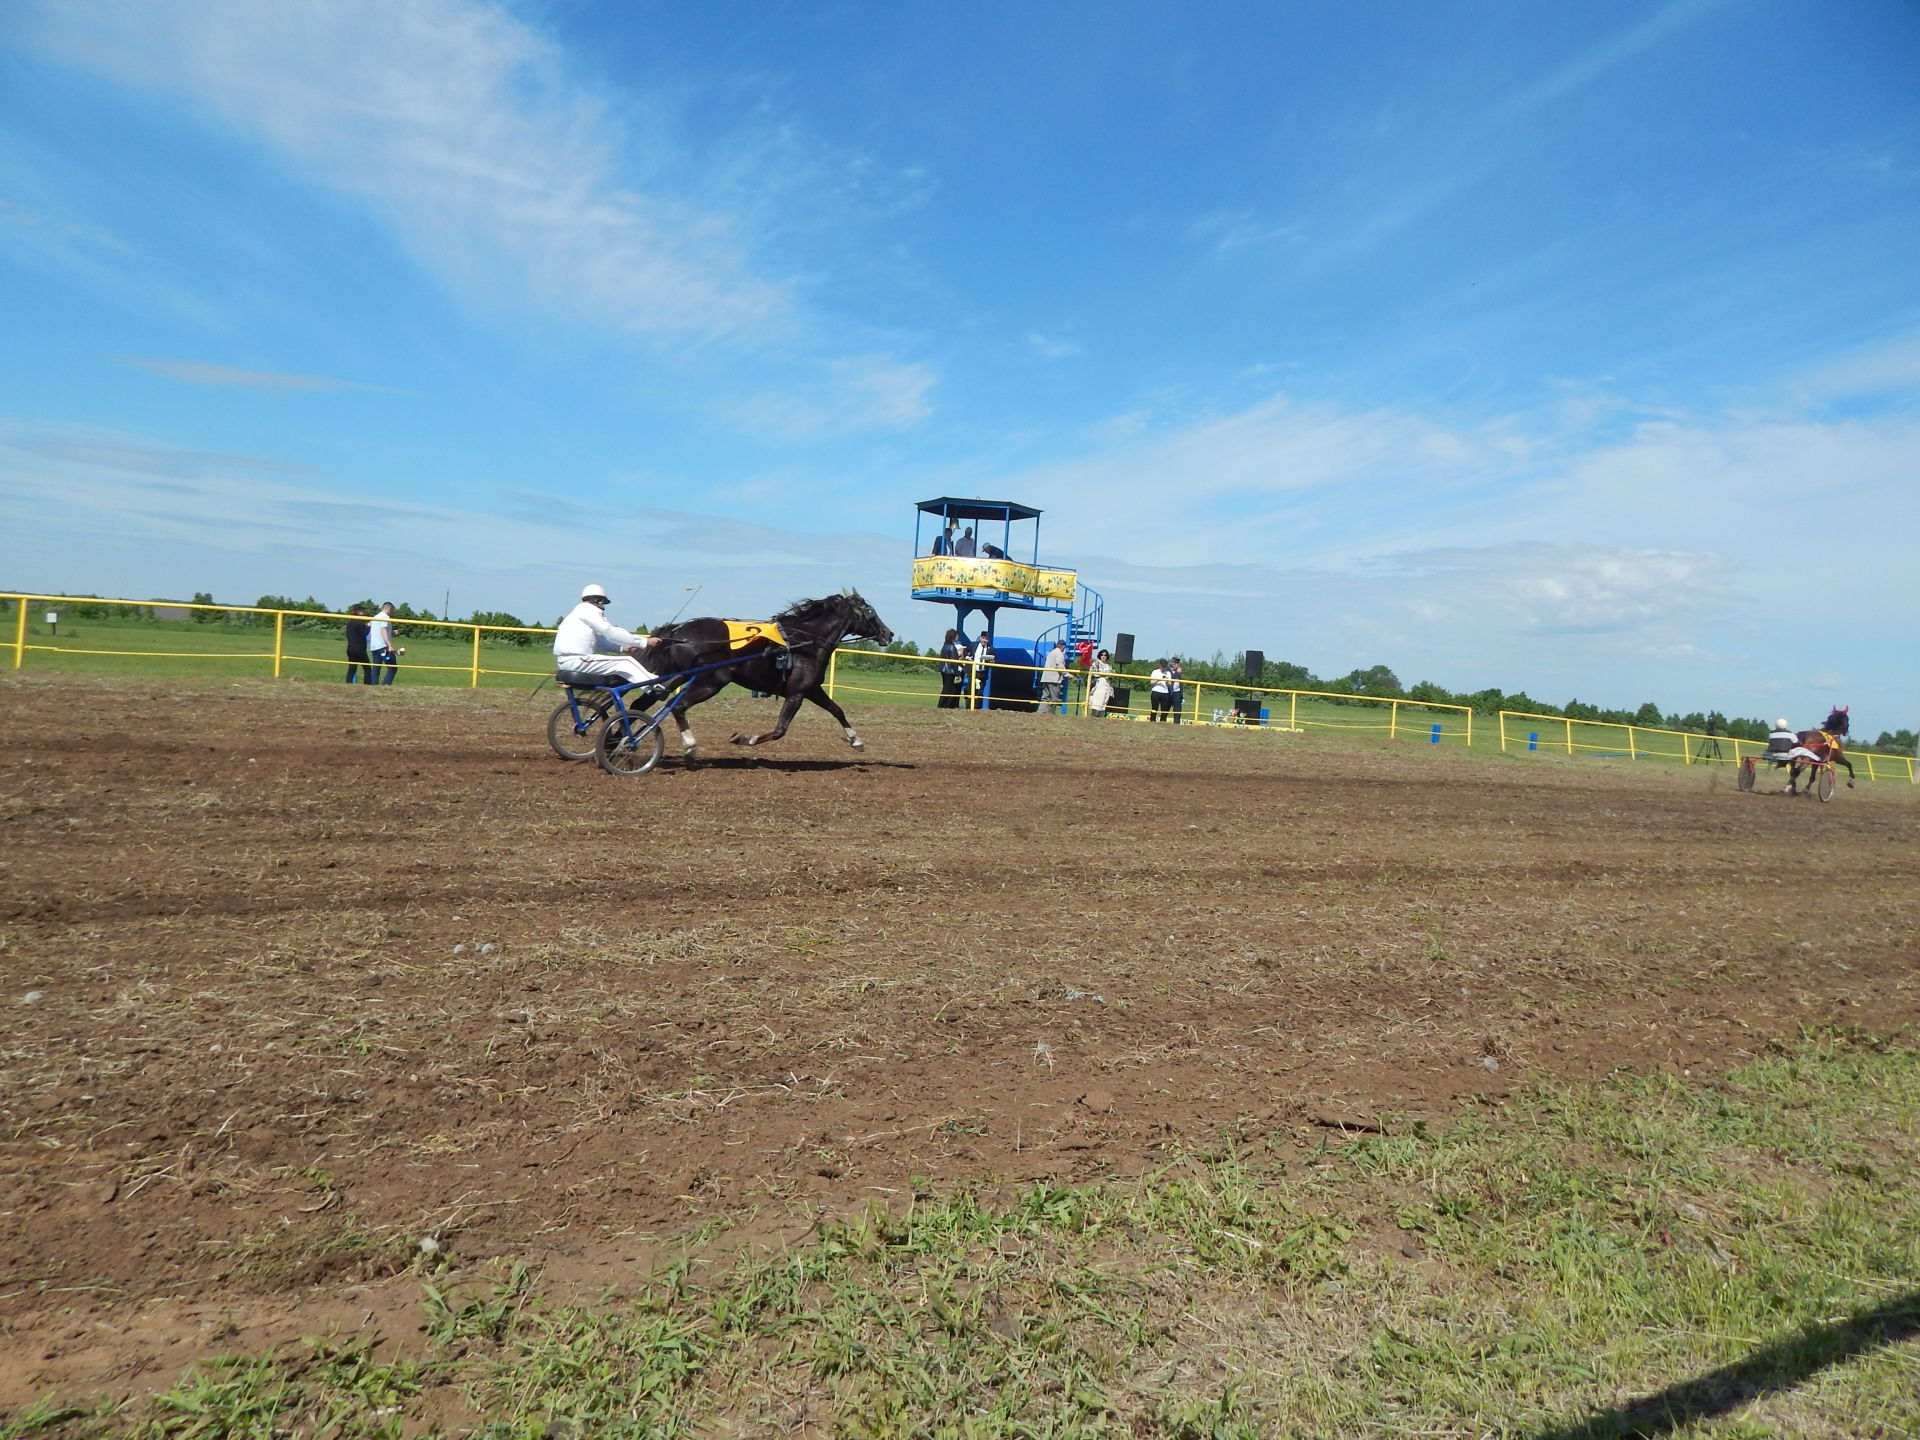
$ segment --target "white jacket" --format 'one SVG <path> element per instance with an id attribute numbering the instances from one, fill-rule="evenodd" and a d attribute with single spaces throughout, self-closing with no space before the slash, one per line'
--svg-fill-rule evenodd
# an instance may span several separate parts
<path id="1" fill-rule="evenodd" d="M 553 654 L 561 658 L 618 653 L 626 646 L 645 644 L 644 638 L 612 624 L 606 619 L 600 606 L 583 600 L 560 621 L 553 644 Z"/>

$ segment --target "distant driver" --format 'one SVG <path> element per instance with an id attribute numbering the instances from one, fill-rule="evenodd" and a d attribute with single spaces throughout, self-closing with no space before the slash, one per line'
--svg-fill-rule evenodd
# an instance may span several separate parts
<path id="1" fill-rule="evenodd" d="M 609 684 L 645 683 L 659 678 L 634 659 L 656 643 L 654 637 L 638 635 L 611 624 L 603 615 L 610 598 L 599 583 L 584 586 L 579 603 L 560 621 L 553 644 L 557 669 L 584 673 Z"/>

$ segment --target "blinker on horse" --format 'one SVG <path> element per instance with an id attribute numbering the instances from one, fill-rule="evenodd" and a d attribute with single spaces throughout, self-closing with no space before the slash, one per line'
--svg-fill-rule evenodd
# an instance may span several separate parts
<path id="1" fill-rule="evenodd" d="M 821 683 L 831 655 L 844 639 L 861 638 L 882 646 L 893 643 L 893 633 L 858 592 L 850 588 L 839 594 L 799 602 L 773 617 L 785 640 L 784 647 L 767 641 L 734 651 L 731 626 L 723 618 L 702 617 L 661 627 L 644 660 L 648 667 L 669 681 L 675 673 L 701 669 L 687 684 L 672 713 L 688 761 L 697 759 L 696 741 L 684 713 L 732 683 L 782 697 L 783 703 L 774 728 L 761 734 L 734 734 L 735 744 L 754 746 L 783 738 L 803 700 L 822 708 L 839 723 L 849 746 L 862 750 L 863 742 L 840 706 L 828 695 Z"/>

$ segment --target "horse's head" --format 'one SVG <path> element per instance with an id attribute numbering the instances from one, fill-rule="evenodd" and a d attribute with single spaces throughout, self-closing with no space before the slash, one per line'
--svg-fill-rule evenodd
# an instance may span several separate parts
<path id="1" fill-rule="evenodd" d="M 844 635 L 870 640 L 881 647 L 891 644 L 895 637 L 891 630 L 857 591 L 850 588 L 842 593 L 847 607 Z"/>
<path id="2" fill-rule="evenodd" d="M 1835 706 L 1830 712 L 1823 724 L 1822 728 L 1834 737 L 1844 737 L 1848 735 L 1850 727 L 1849 707 Z"/>

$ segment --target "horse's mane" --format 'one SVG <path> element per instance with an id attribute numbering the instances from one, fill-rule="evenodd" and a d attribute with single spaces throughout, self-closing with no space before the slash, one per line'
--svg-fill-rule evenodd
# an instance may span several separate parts
<path id="1" fill-rule="evenodd" d="M 804 599 L 794 602 L 771 617 L 778 621 L 808 621 L 862 602 L 856 591 L 846 589 L 833 595 L 812 599 Z"/>
<path id="2" fill-rule="evenodd" d="M 1836 706 L 1831 710 L 1824 723 L 1822 728 L 1832 735 L 1838 737 L 1845 737 L 1849 734 L 1850 720 L 1848 707 Z"/>
<path id="3" fill-rule="evenodd" d="M 820 617 L 837 606 L 842 597 L 836 595 L 814 599 L 805 599 L 794 602 L 771 617 L 778 622 L 807 622 Z"/>

